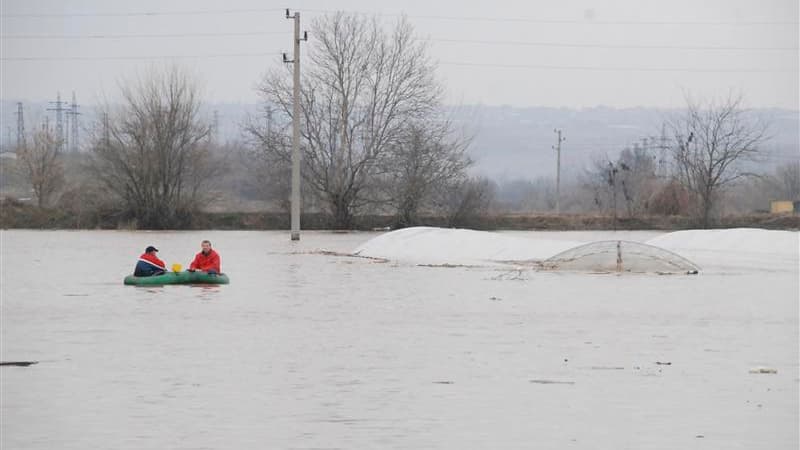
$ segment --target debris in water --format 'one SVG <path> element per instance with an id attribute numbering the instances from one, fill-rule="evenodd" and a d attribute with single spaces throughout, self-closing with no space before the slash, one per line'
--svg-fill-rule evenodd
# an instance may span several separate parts
<path id="1" fill-rule="evenodd" d="M 529 380 L 530 383 L 541 384 L 562 384 L 573 385 L 576 383 L 573 381 L 564 381 L 554 380 L 536 379 L 532 379 L 534 380 Z"/>
<path id="2" fill-rule="evenodd" d="M 12 366 L 27 367 L 38 363 L 38 361 L 10 361 L 8 362 L 0 362 L 0 366 Z"/>
<path id="3" fill-rule="evenodd" d="M 434 384 L 454 384 L 454 382 L 452 381 L 433 381 Z"/>
<path id="4" fill-rule="evenodd" d="M 666 362 L 656 361 L 655 364 L 658 365 L 672 365 L 672 363 L 670 362 Z"/>
<path id="5" fill-rule="evenodd" d="M 756 374 L 777 374 L 777 369 L 759 366 L 759 367 L 750 368 L 749 373 Z"/>

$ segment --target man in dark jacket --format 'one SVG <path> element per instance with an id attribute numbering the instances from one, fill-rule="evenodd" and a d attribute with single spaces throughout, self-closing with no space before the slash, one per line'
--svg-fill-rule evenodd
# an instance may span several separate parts
<path id="1" fill-rule="evenodd" d="M 140 256 L 135 268 L 134 276 L 140 277 L 144 277 L 162 274 L 166 272 L 165 263 L 156 256 L 158 249 L 152 246 L 148 246 L 145 251 L 145 253 Z"/>

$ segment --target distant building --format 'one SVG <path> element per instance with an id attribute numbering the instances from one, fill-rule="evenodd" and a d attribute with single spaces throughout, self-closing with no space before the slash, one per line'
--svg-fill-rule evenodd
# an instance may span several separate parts
<path id="1" fill-rule="evenodd" d="M 800 213 L 800 201 L 788 201 L 785 200 L 781 201 L 772 201 L 770 211 L 773 214 L 783 214 Z"/>

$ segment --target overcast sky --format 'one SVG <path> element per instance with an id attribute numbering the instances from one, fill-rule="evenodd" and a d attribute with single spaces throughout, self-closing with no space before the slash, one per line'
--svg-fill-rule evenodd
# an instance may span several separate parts
<path id="1" fill-rule="evenodd" d="M 445 83 L 449 103 L 527 106 L 586 107 L 601 105 L 617 107 L 647 106 L 673 107 L 682 105 L 684 92 L 707 98 L 733 89 L 743 92 L 749 106 L 798 109 L 798 0 L 722 0 L 508 1 L 404 0 L 382 3 L 364 0 L 275 2 L 268 0 L 175 0 L 171 1 L 49 0 L 2 0 L 2 99 L 51 100 L 59 90 L 65 98 L 74 89 L 81 103 L 96 103 L 101 98 L 115 98 L 118 80 L 148 66 L 175 60 L 195 73 L 209 102 L 257 102 L 254 86 L 267 67 L 279 65 L 280 52 L 291 50 L 291 21 L 285 19 L 281 8 L 288 6 L 300 11 L 304 24 L 333 9 L 376 14 L 389 22 L 404 12 L 422 37 L 430 40 L 430 53 L 439 63 L 438 75 Z"/>

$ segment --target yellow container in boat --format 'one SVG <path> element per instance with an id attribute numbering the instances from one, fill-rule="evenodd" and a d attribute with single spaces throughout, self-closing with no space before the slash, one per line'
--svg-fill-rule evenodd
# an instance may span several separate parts
<path id="1" fill-rule="evenodd" d="M 172 265 L 172 271 L 176 273 L 182 271 L 182 267 L 181 264 L 178 264 L 176 263 Z"/>

